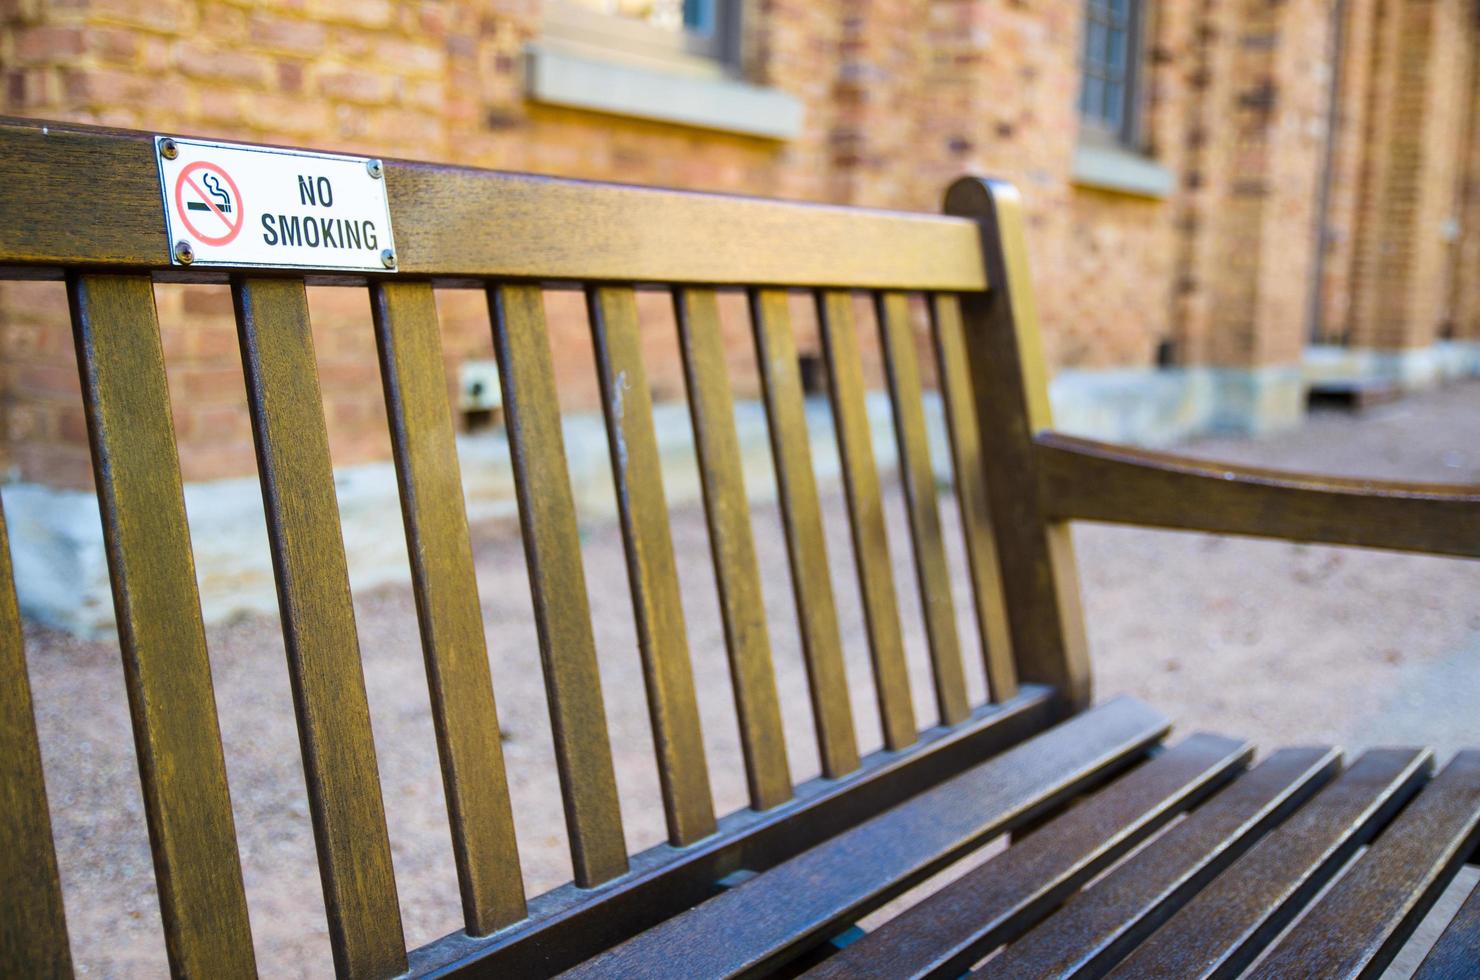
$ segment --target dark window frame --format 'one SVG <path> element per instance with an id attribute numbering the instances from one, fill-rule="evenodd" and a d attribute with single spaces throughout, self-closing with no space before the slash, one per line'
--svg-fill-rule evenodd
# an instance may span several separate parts
<path id="1" fill-rule="evenodd" d="M 1078 104 L 1082 133 L 1093 142 L 1140 150 L 1142 141 L 1142 117 L 1140 92 L 1143 73 L 1145 28 L 1148 0 L 1086 0 L 1084 29 L 1081 47 L 1081 81 Z"/>
<path id="2" fill-rule="evenodd" d="M 575 0 L 544 0 L 543 37 L 585 50 L 590 56 L 605 57 L 650 68 L 700 75 L 737 76 L 741 70 L 741 0 L 682 0 L 683 30 L 675 30 L 617 14 L 591 10 Z"/>

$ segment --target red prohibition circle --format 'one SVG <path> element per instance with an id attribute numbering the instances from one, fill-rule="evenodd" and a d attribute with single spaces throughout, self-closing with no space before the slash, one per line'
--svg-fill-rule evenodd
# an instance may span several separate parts
<path id="1" fill-rule="evenodd" d="M 176 179 L 174 191 L 176 209 L 186 229 L 202 244 L 213 246 L 224 246 L 235 239 L 244 225 L 244 218 L 242 196 L 236 184 L 226 171 L 218 165 L 204 161 L 198 161 L 183 168 Z M 222 235 L 202 232 L 190 218 L 183 197 L 183 192 L 188 185 L 209 208 L 211 213 L 228 227 Z M 234 224 L 220 208 L 193 175 L 201 171 L 207 171 L 217 175 L 225 181 L 231 191 L 236 219 Z"/>

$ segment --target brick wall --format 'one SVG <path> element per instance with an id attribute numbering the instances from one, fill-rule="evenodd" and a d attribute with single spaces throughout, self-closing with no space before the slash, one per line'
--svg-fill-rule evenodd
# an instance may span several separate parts
<path id="1" fill-rule="evenodd" d="M 800 99 L 806 122 L 795 140 L 772 141 L 538 105 L 525 98 L 522 52 L 540 32 L 539 0 L 0 0 L 0 67 L 6 113 L 585 177 L 933 211 L 946 184 L 962 172 L 994 173 L 1018 181 L 1028 201 L 1031 249 L 1050 357 L 1058 368 L 1149 367 L 1161 342 L 1173 341 L 1179 362 L 1243 367 L 1295 361 L 1304 344 L 1334 69 L 1330 4 L 1324 0 L 1151 0 L 1144 85 L 1147 152 L 1174 173 L 1178 189 L 1163 199 L 1132 196 L 1077 185 L 1073 176 L 1082 0 L 748 0 L 745 7 L 744 75 Z M 1450 319 L 1474 334 L 1480 301 L 1462 256 L 1480 249 L 1472 233 L 1456 243 L 1444 237 L 1480 151 L 1461 152 L 1474 94 L 1469 71 L 1477 34 L 1471 0 L 1347 0 L 1332 174 L 1322 305 L 1328 329 L 1380 347 L 1424 344 Z M 76 487 L 89 479 L 62 288 L 53 284 L 0 284 L 0 390 L 4 460 L 11 477 Z M 184 474 L 190 481 L 251 473 L 252 459 L 229 299 L 220 287 L 158 289 Z M 315 289 L 312 308 L 333 452 L 340 464 L 385 457 L 388 447 L 364 296 Z M 551 298 L 552 328 L 567 409 L 591 409 L 597 392 L 579 296 Z M 461 359 L 491 356 L 485 300 L 472 291 L 441 296 L 450 378 Z M 648 369 L 659 397 L 682 390 L 671 339 L 654 330 Z M 730 337 L 740 395 L 755 391 L 742 310 L 732 309 Z M 649 298 L 650 316 L 670 317 L 662 298 Z M 802 313 L 803 348 L 816 341 Z M 1462 206 L 1480 224 L 1474 193 Z"/>
<path id="2" fill-rule="evenodd" d="M 1427 346 L 1450 316 L 1458 254 L 1453 245 L 1459 230 L 1459 203 L 1464 177 L 1459 164 L 1473 96 L 1468 77 L 1475 44 L 1475 8 L 1466 0 L 1378 0 L 1374 36 L 1368 149 L 1362 181 L 1358 233 L 1353 265 L 1351 335 L 1362 346 L 1390 350 Z"/>

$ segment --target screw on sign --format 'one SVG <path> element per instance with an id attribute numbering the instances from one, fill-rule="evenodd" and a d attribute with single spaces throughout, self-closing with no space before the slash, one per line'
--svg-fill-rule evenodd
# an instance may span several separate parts
<path id="1" fill-rule="evenodd" d="M 237 237 L 244 224 L 244 212 L 240 193 L 235 183 L 222 167 L 206 161 L 198 161 L 183 168 L 175 181 L 174 193 L 176 209 L 185 227 L 200 243 L 211 246 L 226 246 Z"/>

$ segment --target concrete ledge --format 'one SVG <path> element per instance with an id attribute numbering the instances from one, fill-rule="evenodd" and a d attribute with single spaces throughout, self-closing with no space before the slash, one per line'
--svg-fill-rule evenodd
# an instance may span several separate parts
<path id="1" fill-rule="evenodd" d="M 1170 445 L 1200 435 L 1214 433 L 1257 435 L 1294 427 L 1305 417 L 1305 383 L 1298 365 L 1279 365 L 1254 369 L 1210 368 L 1068 370 L 1058 373 L 1049 388 L 1057 428 L 1068 433 L 1113 442 L 1153 446 Z"/>
<path id="2" fill-rule="evenodd" d="M 1438 342 L 1431 347 L 1400 350 L 1380 350 L 1327 345 L 1312 345 L 1305 350 L 1302 362 L 1303 375 L 1312 383 L 1379 381 L 1392 384 L 1405 391 L 1426 389 L 1444 381 L 1480 376 L 1480 341 L 1451 340 Z"/>
<path id="3" fill-rule="evenodd" d="M 528 96 L 537 102 L 778 140 L 794 139 L 802 131 L 803 103 L 786 92 L 729 79 L 693 77 L 608 62 L 564 51 L 546 44 L 532 44 L 526 50 L 526 76 Z"/>
<path id="4" fill-rule="evenodd" d="M 1076 146 L 1072 164 L 1071 179 L 1076 186 L 1162 200 L 1170 195 L 1175 188 L 1175 177 L 1169 169 L 1147 157 L 1124 149 L 1081 143 Z"/>

